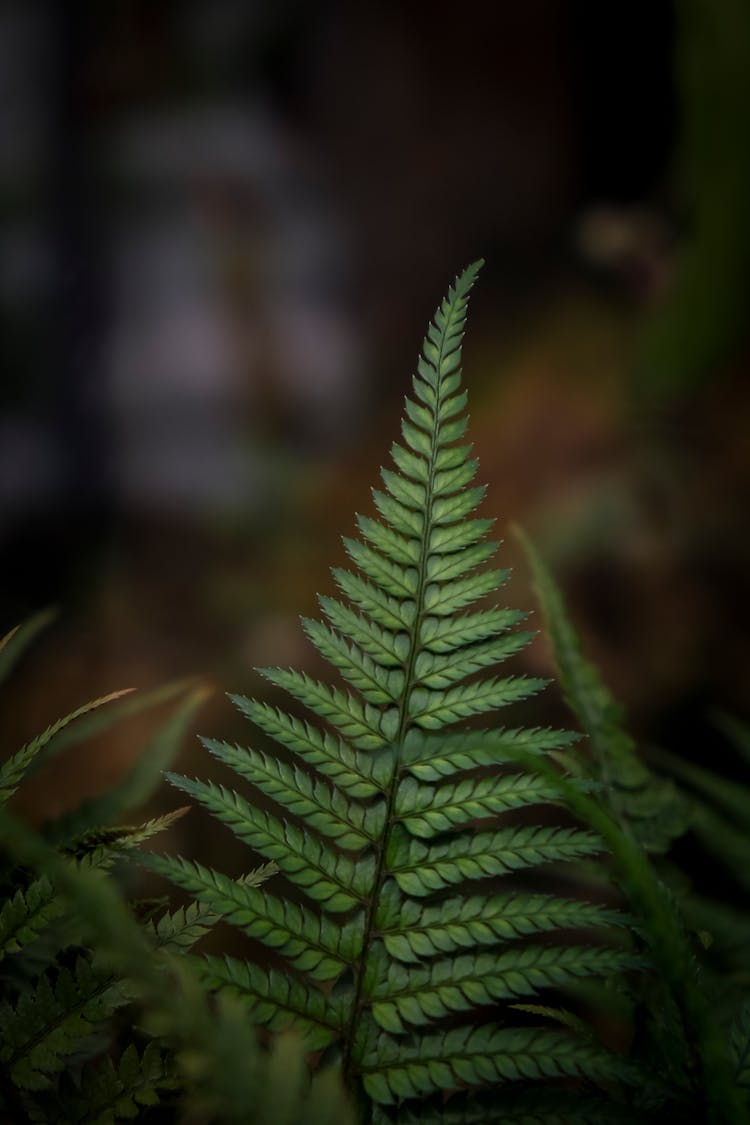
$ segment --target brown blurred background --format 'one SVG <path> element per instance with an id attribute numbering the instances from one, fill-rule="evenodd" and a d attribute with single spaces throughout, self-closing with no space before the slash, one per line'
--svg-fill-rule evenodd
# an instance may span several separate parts
<path id="1" fill-rule="evenodd" d="M 722 752 L 711 708 L 747 715 L 750 534 L 747 527 L 750 216 L 750 7 L 745 0 L 645 0 L 599 5 L 576 0 L 501 0 L 494 4 L 256 0 L 0 2 L 0 315 L 2 350 L 0 444 L 1 625 L 8 627 L 41 606 L 58 605 L 59 619 L 13 679 L 4 704 L 7 746 L 93 694 L 198 674 L 218 688 L 198 726 L 212 735 L 248 738 L 221 692 L 263 693 L 253 665 L 317 665 L 296 622 L 333 583 L 328 575 L 384 461 L 427 319 L 455 273 L 476 256 L 488 259 L 473 301 L 465 359 L 476 446 L 490 491 L 486 512 L 530 529 L 562 582 L 588 646 L 643 737 L 695 758 Z M 27 789 L 26 806 L 40 819 L 117 778 L 144 742 L 131 724 L 120 736 L 54 764 Z M 525 607 L 533 600 L 516 547 L 508 541 L 505 555 L 517 569 L 507 600 Z M 540 641 L 520 659 L 526 669 L 547 668 L 549 655 Z M 185 749 L 185 769 L 207 773 L 207 757 L 195 743 Z M 553 696 L 543 718 L 565 721 Z"/>

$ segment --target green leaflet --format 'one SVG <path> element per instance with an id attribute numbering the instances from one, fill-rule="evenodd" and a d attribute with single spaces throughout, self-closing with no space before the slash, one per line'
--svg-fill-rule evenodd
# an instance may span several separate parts
<path id="1" fill-rule="evenodd" d="M 411 895 L 422 897 L 470 879 L 479 879 L 496 876 L 543 864 L 572 860 L 601 852 L 604 844 L 595 836 L 582 830 L 551 827 L 522 826 L 500 829 L 494 832 L 478 832 L 466 838 L 462 837 L 431 845 L 394 833 L 391 838 L 388 857 L 388 865 L 400 889 Z"/>
<path id="2" fill-rule="evenodd" d="M 433 691 L 420 687 L 415 688 L 410 694 L 408 702 L 408 714 L 413 723 L 421 727 L 434 730 L 441 729 L 446 725 L 471 716 L 499 709 L 515 701 L 527 698 L 546 686 L 547 681 L 520 676 L 496 680 L 474 681 L 465 685 L 459 685 L 444 691 Z"/>
<path id="3" fill-rule="evenodd" d="M 356 797 L 369 797 L 380 791 L 390 778 L 390 762 L 361 754 L 330 734 L 266 704 L 235 695 L 229 697 L 236 706 L 262 730 L 281 745 L 288 748 L 322 773 L 336 782 L 337 786 Z"/>
<path id="4" fill-rule="evenodd" d="M 410 834 L 423 838 L 430 838 L 448 830 L 475 820 L 490 818 L 511 809 L 552 801 L 558 798 L 559 793 L 555 785 L 543 778 L 521 773 L 478 778 L 474 777 L 439 786 L 423 785 L 410 778 L 403 779 L 396 792 L 395 813 Z"/>
<path id="5" fill-rule="evenodd" d="M 448 687 L 488 665 L 495 665 L 515 654 L 527 645 L 533 637 L 532 633 L 522 631 L 483 643 L 475 644 L 463 652 L 436 653 L 423 649 L 415 662 L 414 675 L 421 685 L 432 690 Z"/>
<path id="6" fill-rule="evenodd" d="M 140 696 L 134 692 L 134 698 L 126 701 L 128 709 L 124 711 L 124 716 L 162 703 L 178 693 L 183 695 L 166 720 L 158 726 L 149 743 L 122 780 L 101 796 L 85 800 L 75 809 L 61 816 L 46 829 L 45 834 L 50 841 L 57 844 L 67 843 L 93 827 L 112 824 L 130 810 L 146 803 L 162 778 L 163 771 L 171 765 L 198 709 L 206 699 L 209 691 L 204 687 L 195 687 L 186 692 L 187 684 L 180 682 Z M 108 708 L 110 720 L 117 721 L 116 708 Z M 79 734 L 86 734 L 85 720 L 79 725 Z M 87 720 L 102 717 L 89 713 Z"/>
<path id="7" fill-rule="evenodd" d="M 491 1083 L 572 1076 L 582 1076 L 596 1082 L 637 1081 L 637 1071 L 624 1060 L 602 1048 L 556 1031 L 485 1026 L 476 1029 L 462 1028 L 420 1038 L 409 1044 L 383 1034 L 363 1061 L 364 1084 L 369 1094 L 377 1103 L 392 1104 L 403 1098 L 421 1097 L 439 1090 L 454 1090 Z"/>
<path id="8" fill-rule="evenodd" d="M 67 1057 L 86 1049 L 93 1039 L 101 1023 L 130 999 L 127 989 L 105 970 L 97 969 L 85 957 L 80 957 L 72 970 L 64 967 L 55 972 L 42 976 L 33 989 L 22 993 L 15 1004 L 5 1001 L 0 1006 L 0 1063 L 7 1069 L 14 1084 L 23 1089 L 31 1090 L 42 1089 L 49 1084 L 50 1076 L 63 1069 Z"/>
<path id="9" fill-rule="evenodd" d="M 143 858 L 144 865 L 160 873 L 190 893 L 214 914 L 221 917 L 271 948 L 283 951 L 295 968 L 318 980 L 333 980 L 360 954 L 362 946 L 362 915 L 341 926 L 325 915 L 315 913 L 300 904 L 283 900 L 250 884 L 245 880 L 233 880 L 219 872 L 182 859 L 165 856 L 150 855 Z"/>
<path id="10" fill-rule="evenodd" d="M 272 969 L 262 969 L 249 962 L 226 956 L 222 958 L 206 955 L 191 958 L 192 969 L 207 986 L 220 989 L 226 994 L 236 996 L 245 1004 L 255 1020 L 276 1032 L 292 1026 L 301 1032 L 309 1050 L 315 1050 L 326 1046 L 335 1039 L 343 1024 L 342 997 L 336 1003 L 319 989 L 285 973 Z"/>
<path id="11" fill-rule="evenodd" d="M 479 731 L 445 734 L 438 736 L 423 733 L 414 729 L 408 732 L 403 745 L 402 762 L 409 773 L 420 780 L 435 781 L 458 772 L 468 771 L 478 767 L 503 765 L 514 762 L 513 751 L 523 748 L 527 753 L 536 754 L 565 749 L 576 741 L 579 736 L 571 732 L 533 728 L 501 729 L 495 732 Z"/>
<path id="12" fill-rule="evenodd" d="M 345 848 L 361 848 L 376 839 L 382 829 L 385 816 L 384 802 L 366 806 L 348 799 L 346 795 L 313 778 L 304 771 L 259 752 L 203 738 L 203 745 L 219 760 L 250 781 L 292 813 L 304 819 L 313 827 Z"/>
<path id="13" fill-rule="evenodd" d="M 53 921 L 65 913 L 65 904 L 56 894 L 48 879 L 43 876 L 31 882 L 26 889 L 19 888 L 12 897 L 6 900 L 0 910 L 0 960 L 10 954 L 17 953 L 34 940 Z"/>
<path id="14" fill-rule="evenodd" d="M 382 667 L 354 644 L 348 644 L 333 630 L 321 623 L 303 619 L 303 626 L 310 640 L 327 660 L 339 670 L 345 679 L 360 692 L 368 702 L 378 704 L 395 704 L 399 698 L 404 686 L 403 672 L 399 669 Z"/>
<path id="15" fill-rule="evenodd" d="M 320 597 L 320 606 L 334 628 L 347 635 L 365 653 L 384 669 L 399 668 L 409 654 L 410 643 L 408 635 L 401 631 L 394 632 L 386 627 L 381 627 L 363 615 L 355 612 L 341 602 L 329 597 Z"/>
<path id="16" fill-rule="evenodd" d="M 32 766 L 37 757 L 61 731 L 81 717 L 129 693 L 128 691 L 118 691 L 88 702 L 49 726 L 39 735 L 26 744 L 9 759 L 0 766 L 0 804 L 4 804 L 16 791 L 21 781 Z"/>
<path id="17" fill-rule="evenodd" d="M 268 702 L 232 697 L 239 710 L 284 752 L 208 741 L 204 745 L 250 789 L 265 795 L 262 808 L 228 786 L 169 775 L 172 782 L 199 802 L 297 886 L 293 901 L 284 900 L 283 882 L 259 889 L 187 860 L 151 859 L 146 862 L 283 960 L 283 970 L 236 959 L 209 957 L 195 962 L 202 979 L 221 996 L 237 997 L 270 1030 L 297 1028 L 311 1046 L 341 1057 L 346 1080 L 376 1103 L 536 1077 L 578 1077 L 604 1081 L 624 1078 L 625 1064 L 584 1036 L 541 1029 L 486 1027 L 486 1004 L 524 998 L 586 978 L 619 974 L 642 963 L 630 951 L 602 943 L 624 920 L 622 914 L 560 896 L 484 888 L 480 881 L 594 856 L 603 842 L 588 830 L 533 820 L 539 804 L 559 801 L 559 787 L 549 773 L 512 765 L 519 750 L 540 759 L 564 751 L 578 737 L 563 731 L 502 727 L 497 731 L 446 730 L 449 726 L 531 698 L 546 682 L 519 674 L 477 676 L 518 654 L 533 634 L 516 630 L 525 613 L 481 603 L 507 581 L 507 569 L 482 570 L 498 546 L 486 540 L 494 522 L 477 510 L 485 498 L 466 432 L 461 350 L 469 294 L 480 262 L 458 277 L 428 329 L 390 468 L 381 469 L 383 488 L 373 491 L 375 514 L 357 516 L 358 537 L 343 540 L 354 569 L 333 571 L 341 596 L 319 599 L 325 621 L 303 620 L 304 632 L 345 684 L 328 685 L 299 670 L 266 669 L 261 674 L 292 700 L 290 713 Z M 583 928 L 603 944 L 590 948 L 574 944 Z M 540 934 L 565 935 L 565 945 L 532 943 Z M 447 1031 L 443 1022 L 458 1013 L 470 1026 Z M 503 819 L 523 808 L 527 824 Z M 523 1019 L 506 1004 L 509 1021 Z M 587 781 L 565 779 L 584 791 Z"/>
<path id="18" fill-rule="evenodd" d="M 453 654 L 460 652 L 463 660 L 473 650 L 466 647 L 488 640 L 524 621 L 527 615 L 521 612 L 497 608 L 493 610 L 463 614 L 447 619 L 427 614 L 422 618 L 419 628 L 419 641 L 423 650 L 434 653 Z"/>
<path id="19" fill-rule="evenodd" d="M 253 806 L 230 789 L 168 774 L 168 780 L 191 795 L 222 820 L 241 838 L 276 861 L 290 879 L 305 888 L 316 901 L 324 902 L 329 910 L 339 912 L 357 905 L 366 895 L 372 865 L 364 864 L 357 868 L 352 860 L 330 849 L 308 833 Z"/>
<path id="20" fill-rule="evenodd" d="M 139 1116 L 140 1108 L 159 1105 L 163 1093 L 173 1091 L 177 1085 L 173 1069 L 165 1055 L 154 1042 L 150 1042 L 140 1055 L 134 1044 L 129 1044 L 116 1063 L 108 1056 L 85 1066 L 77 1083 L 66 1076 L 47 1106 L 41 1101 L 40 1110 L 44 1115 L 35 1120 L 57 1120 L 63 1125 L 108 1125 L 115 1121 L 131 1119 Z"/>
<path id="21" fill-rule="evenodd" d="M 418 963 L 428 957 L 512 941 L 534 934 L 597 927 L 626 925 L 631 920 L 622 913 L 585 902 L 538 894 L 508 894 L 487 896 L 451 897 L 434 906 L 424 905 L 418 900 L 399 901 L 387 885 L 378 910 L 378 920 L 389 955 L 402 961 Z"/>
<path id="22" fill-rule="evenodd" d="M 268 680 L 287 691 L 302 703 L 335 726 L 344 738 L 349 739 L 356 748 L 371 750 L 383 747 L 394 732 L 390 729 L 392 725 L 386 722 L 390 712 L 382 712 L 374 706 L 363 704 L 349 693 L 313 680 L 304 673 L 281 669 L 265 669 L 261 672 Z"/>
<path id="23" fill-rule="evenodd" d="M 673 839 L 683 834 L 690 823 L 690 808 L 668 780 L 654 776 L 639 759 L 634 741 L 624 729 L 622 711 L 603 682 L 597 669 L 584 659 L 579 639 L 567 615 L 562 596 L 536 548 L 522 532 L 517 531 L 532 569 L 536 589 L 552 641 L 560 684 L 569 704 L 589 738 L 595 775 L 605 783 L 608 802 L 620 820 L 629 824 L 636 837 L 649 851 L 665 852 Z"/>
<path id="24" fill-rule="evenodd" d="M 408 1027 L 424 1026 L 452 1013 L 499 1001 L 537 994 L 540 989 L 564 986 L 580 977 L 606 976 L 646 966 L 643 959 L 630 953 L 606 948 L 567 947 L 549 946 L 514 947 L 499 953 L 468 954 L 445 960 L 435 960 L 429 966 L 412 969 L 407 973 L 401 963 L 392 963 L 385 976 L 374 988 L 373 1016 L 382 1029 L 398 1034 L 404 1033 Z"/>

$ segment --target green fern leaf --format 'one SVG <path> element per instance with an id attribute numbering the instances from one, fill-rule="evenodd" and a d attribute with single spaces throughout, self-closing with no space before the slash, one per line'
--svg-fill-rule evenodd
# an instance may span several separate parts
<path id="1" fill-rule="evenodd" d="M 444 619 L 433 616 L 425 616 L 420 623 L 419 639 L 422 650 L 434 653 L 452 654 L 460 653 L 463 658 L 465 646 L 483 642 L 513 627 L 526 619 L 527 615 L 520 612 L 499 608 L 492 610 L 460 615 L 452 618 Z"/>
<path id="2" fill-rule="evenodd" d="M 429 845 L 394 831 L 390 840 L 388 859 L 389 867 L 400 889 L 408 894 L 421 897 L 469 880 L 493 877 L 543 864 L 573 860 L 601 852 L 604 847 L 598 838 L 585 831 L 552 827 L 522 826 L 475 834 Z"/>
<path id="3" fill-rule="evenodd" d="M 359 539 L 343 540 L 355 569 L 333 571 L 342 597 L 319 599 L 326 622 L 303 620 L 308 638 L 347 686 L 329 685 L 294 670 L 266 669 L 261 673 L 322 725 L 264 703 L 233 696 L 239 710 L 286 750 L 282 760 L 263 750 L 207 741 L 210 752 L 279 807 L 279 816 L 221 785 L 168 775 L 173 783 L 204 806 L 301 889 L 306 901 L 290 902 L 199 865 L 163 858 L 147 861 L 203 904 L 285 959 L 286 972 L 232 959 L 203 958 L 198 971 L 217 993 L 236 997 L 271 1031 L 295 1026 L 313 1047 L 341 1056 L 346 1079 L 385 1104 L 495 1082 L 552 1077 L 624 1082 L 627 1065 L 588 1038 L 549 1030 L 485 1026 L 481 1009 L 642 965 L 632 953 L 603 943 L 624 916 L 589 904 L 530 892 L 483 895 L 480 881 L 590 857 L 604 850 L 602 840 L 587 830 L 550 824 L 502 822 L 507 812 L 560 800 L 555 778 L 515 761 L 518 751 L 540 760 L 565 750 L 578 736 L 539 728 L 445 733 L 448 726 L 529 698 L 546 682 L 521 675 L 475 678 L 523 649 L 532 634 L 514 631 L 526 614 L 479 603 L 506 583 L 508 570 L 481 570 L 497 547 L 486 539 L 494 523 L 476 512 L 484 498 L 470 444 L 461 444 L 467 426 L 460 363 L 468 296 L 480 263 L 458 277 L 428 329 L 390 468 L 381 471 L 384 488 L 373 493 L 376 516 L 357 516 Z M 597 929 L 598 946 L 574 945 L 579 929 Z M 527 942 L 544 932 L 567 942 L 546 947 Z M 458 1017 L 476 1025 L 446 1030 L 441 1021 Z M 564 778 L 568 787 L 591 788 L 586 780 Z"/>
<path id="4" fill-rule="evenodd" d="M 56 919 L 65 914 L 65 905 L 57 895 L 46 876 L 32 881 L 27 888 L 17 890 L 13 896 L 7 899 L 0 910 L 0 961 L 6 956 L 20 951 L 34 940 Z"/>
<path id="5" fill-rule="evenodd" d="M 329 597 L 320 597 L 321 608 L 334 628 L 347 635 L 383 669 L 400 668 L 408 653 L 409 643 L 407 636 L 401 632 L 395 632 L 381 627 L 361 614 L 356 613 L 341 602 Z"/>
<path id="6" fill-rule="evenodd" d="M 31 991 L 22 993 L 15 1005 L 7 1001 L 0 1004 L 0 1063 L 7 1069 L 14 1084 L 25 1090 L 42 1089 L 49 1085 L 50 1076 L 62 1070 L 68 1057 L 82 1052 L 93 1041 L 101 1024 L 130 999 L 126 988 L 106 971 L 96 969 L 87 959 L 80 957 L 73 970 L 62 967 L 56 973 L 45 974 Z"/>
<path id="7" fill-rule="evenodd" d="M 281 669 L 264 669 L 260 672 L 271 682 L 280 687 L 335 726 L 345 738 L 349 738 L 355 747 L 367 750 L 377 749 L 385 746 L 389 733 L 380 711 L 368 704 L 363 704 L 355 697 L 348 693 L 313 680 L 304 673 Z"/>
<path id="8" fill-rule="evenodd" d="M 261 969 L 251 963 L 227 956 L 223 958 L 207 955 L 202 958 L 194 957 L 191 961 L 192 967 L 204 984 L 240 999 L 254 1019 L 271 1030 L 278 1031 L 293 1027 L 302 1033 L 310 1050 L 320 1049 L 331 1043 L 343 1029 L 343 997 L 337 1005 L 318 988 L 279 971 Z"/>
<path id="9" fill-rule="evenodd" d="M 556 800 L 560 796 L 557 788 L 546 779 L 527 774 L 506 774 L 492 777 L 466 778 L 458 782 L 439 786 L 423 785 L 409 778 L 402 781 L 396 793 L 395 813 L 411 835 L 427 839 L 471 821 L 493 817 L 512 809 Z"/>
<path id="10" fill-rule="evenodd" d="M 511 894 L 448 898 L 433 907 L 411 899 L 401 903 L 391 884 L 385 886 L 379 909 L 378 918 L 386 948 L 391 956 L 403 961 L 417 963 L 429 957 L 513 941 L 538 933 L 627 925 L 631 921 L 626 914 L 584 902 L 537 894 Z"/>
<path id="11" fill-rule="evenodd" d="M 409 697 L 408 712 L 410 719 L 417 725 L 425 729 L 438 730 L 461 719 L 499 709 L 516 701 L 527 698 L 546 686 L 547 681 L 520 676 L 496 680 L 476 681 L 441 691 L 431 691 L 421 687 L 414 688 Z"/>
<path id="12" fill-rule="evenodd" d="M 454 1090 L 491 1083 L 580 1076 L 595 1082 L 638 1081 L 637 1071 L 623 1060 L 602 1048 L 557 1031 L 535 1029 L 485 1028 L 461 1028 L 407 1042 L 383 1034 L 363 1058 L 364 1085 L 373 1100 L 386 1105 L 394 1104 L 404 1098 L 423 1097 L 441 1090 Z"/>
<path id="13" fill-rule="evenodd" d="M 192 796 L 232 828 L 238 836 L 277 862 L 289 879 L 303 887 L 316 901 L 325 903 L 328 910 L 339 912 L 358 905 L 365 898 L 375 864 L 358 866 L 350 859 L 332 850 L 294 825 L 282 821 L 251 805 L 237 794 L 224 787 L 167 774 L 168 778 L 180 789 Z"/>
<path id="14" fill-rule="evenodd" d="M 413 729 L 406 735 L 403 746 L 403 767 L 418 780 L 437 781 L 453 774 L 481 767 L 503 765 L 514 761 L 513 753 L 522 749 L 528 754 L 540 754 L 562 750 L 574 743 L 580 737 L 571 732 L 534 728 L 501 729 L 495 732 L 479 731 L 446 734 L 438 736 Z"/>
<path id="15" fill-rule="evenodd" d="M 100 796 L 85 800 L 76 808 L 63 815 L 46 828 L 45 835 L 52 843 L 66 844 L 95 826 L 112 824 L 130 810 L 143 805 L 150 799 L 157 785 L 161 783 L 163 771 L 171 765 L 196 712 L 209 695 L 205 687 L 197 687 L 187 693 L 164 722 L 160 724 L 143 752 L 121 781 Z M 133 703 L 137 702 L 139 711 L 160 704 L 175 694 L 183 692 L 186 685 L 182 682 L 161 688 L 128 702 L 131 709 L 124 714 L 132 714 Z M 110 714 L 110 718 L 116 719 L 116 714 Z"/>
<path id="16" fill-rule="evenodd" d="M 33 1119 L 41 1122 L 56 1121 L 61 1125 L 111 1125 L 115 1122 L 139 1117 L 142 1108 L 159 1105 L 163 1093 L 173 1091 L 178 1084 L 166 1057 L 156 1044 L 150 1042 L 140 1055 L 134 1044 L 130 1044 L 122 1053 L 116 1065 L 109 1056 L 84 1066 L 78 1081 L 66 1075 L 54 1095 L 54 1102 L 51 1096 Z"/>
<path id="17" fill-rule="evenodd" d="M 39 735 L 26 744 L 14 755 L 0 766 L 0 805 L 4 804 L 16 791 L 20 783 L 38 756 L 62 730 L 83 716 L 129 693 L 125 690 L 111 693 L 87 703 L 50 725 Z"/>
<path id="18" fill-rule="evenodd" d="M 484 667 L 495 665 L 514 655 L 525 647 L 533 637 L 532 633 L 523 631 L 471 646 L 457 653 L 435 653 L 423 649 L 415 662 L 415 676 L 421 685 L 431 690 L 447 688 Z"/>
<path id="19" fill-rule="evenodd" d="M 607 976 L 645 966 L 643 959 L 627 952 L 603 948 L 548 946 L 510 949 L 496 954 L 490 952 L 432 961 L 430 965 L 406 971 L 401 963 L 391 962 L 385 974 L 373 989 L 373 1016 L 382 1029 L 402 1035 L 410 1027 L 424 1026 L 452 1013 L 517 997 L 537 995 L 540 989 L 564 986 L 580 977 Z"/>
<path id="20" fill-rule="evenodd" d="M 179 858 L 151 855 L 143 858 L 144 865 L 160 873 L 198 899 L 211 913 L 240 928 L 250 936 L 276 950 L 282 950 L 295 968 L 316 980 L 330 980 L 336 978 L 361 953 L 363 936 L 362 915 L 341 926 L 324 915 L 314 913 L 302 905 L 277 898 L 242 880 L 233 880 L 219 872 Z"/>
<path id="21" fill-rule="evenodd" d="M 368 702 L 376 704 L 392 704 L 397 702 L 403 689 L 403 672 L 399 669 L 383 668 L 354 644 L 349 644 L 333 631 L 319 622 L 303 619 L 303 626 L 309 638 L 318 650 L 332 665 L 338 669 L 346 680 L 361 693 Z"/>
<path id="22" fill-rule="evenodd" d="M 385 807 L 383 803 L 367 806 L 348 800 L 344 794 L 311 777 L 302 770 L 257 751 L 249 750 L 208 739 L 202 739 L 203 744 L 212 755 L 244 777 L 290 812 L 302 818 L 315 829 L 345 848 L 361 848 L 378 838 L 383 826 Z"/>
<path id="23" fill-rule="evenodd" d="M 622 711 L 603 682 L 596 668 L 584 659 L 579 639 L 567 615 L 562 597 L 536 548 L 522 533 L 518 533 L 532 569 L 535 585 L 553 644 L 559 680 L 567 700 L 589 738 L 595 772 L 605 784 L 609 803 L 617 817 L 629 823 L 630 829 L 645 847 L 654 852 L 665 852 L 673 839 L 686 831 L 690 820 L 689 807 L 668 780 L 654 776 L 638 757 L 634 741 L 622 726 Z"/>
<path id="24" fill-rule="evenodd" d="M 338 787 L 355 797 L 369 797 L 380 792 L 391 778 L 379 768 L 377 760 L 359 753 L 326 731 L 320 731 L 309 723 L 296 718 L 268 705 L 233 694 L 230 698 L 241 711 L 262 730 L 280 744 L 297 754 L 306 762 L 334 781 Z M 382 759 L 382 763 L 387 767 L 390 763 Z"/>

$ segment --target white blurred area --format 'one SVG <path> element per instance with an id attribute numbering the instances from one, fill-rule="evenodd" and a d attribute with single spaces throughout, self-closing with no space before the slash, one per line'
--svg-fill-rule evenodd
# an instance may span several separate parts
<path id="1" fill-rule="evenodd" d="M 115 226 L 113 331 L 108 372 L 117 431 L 117 474 L 122 493 L 141 505 L 247 511 L 263 498 L 267 465 L 254 448 L 258 415 L 279 398 L 303 419 L 303 437 L 315 444 L 350 412 L 362 372 L 344 302 L 346 266 L 340 251 L 343 242 L 319 184 L 267 108 L 228 102 L 131 118 L 113 143 L 113 172 L 128 192 Z"/>
<path id="2" fill-rule="evenodd" d="M 362 393 L 363 368 L 347 303 L 349 288 L 346 233 L 334 215 L 324 179 L 309 148 L 294 138 L 259 89 L 258 97 L 230 92 L 128 106 L 89 137 L 89 160 L 106 193 L 97 201 L 101 284 L 107 296 L 107 316 L 93 328 L 97 369 L 86 374 L 96 385 L 109 435 L 107 457 L 119 506 L 188 515 L 206 511 L 245 516 L 267 500 L 270 456 L 294 463 L 298 452 L 322 447 L 340 433 Z M 6 1 L 0 10 L 3 102 L 10 110 L 0 128 L 0 190 L 22 194 L 25 183 L 44 190 L 53 128 L 43 111 L 38 85 L 42 59 L 54 48 L 38 4 Z M 61 434 L 49 417 L 27 405 L 5 413 L 0 424 L 0 514 L 31 504 L 47 505 L 60 487 Z M 53 296 L 60 272 L 36 203 L 0 219 L 0 299 L 32 308 Z M 267 6 L 217 1 L 185 5 L 182 36 L 201 64 L 226 52 L 228 39 L 247 34 Z M 62 434 L 62 444 L 86 439 L 72 425 Z"/>

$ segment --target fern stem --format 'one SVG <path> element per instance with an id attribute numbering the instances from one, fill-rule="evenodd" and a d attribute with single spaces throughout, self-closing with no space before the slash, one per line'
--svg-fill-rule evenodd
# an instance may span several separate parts
<path id="1" fill-rule="evenodd" d="M 404 668 L 404 682 L 398 703 L 399 722 L 393 745 L 394 751 L 393 769 L 387 799 L 385 824 L 377 849 L 376 871 L 373 891 L 366 908 L 364 928 L 363 957 L 357 972 L 350 1019 L 347 1030 L 343 1062 L 344 1080 L 348 1085 L 351 1077 L 352 1048 L 357 1025 L 363 1005 L 362 985 L 368 954 L 377 935 L 374 926 L 374 919 L 387 871 L 385 861 L 394 823 L 394 806 L 400 777 L 401 751 L 409 724 L 408 703 L 415 681 L 415 664 L 420 651 L 419 640 L 425 612 L 425 590 L 427 583 L 427 563 L 430 546 L 430 536 L 433 526 L 433 508 L 436 456 L 438 445 L 438 428 L 443 388 L 441 369 L 445 355 L 446 337 L 451 321 L 447 316 L 446 326 L 442 333 L 435 368 L 437 373 L 435 411 L 436 424 L 431 434 L 428 476 L 425 491 L 425 510 L 417 572 L 417 586 L 414 597 L 416 610 L 413 625 L 412 641 Z M 456 299 L 460 300 L 466 294 L 457 292 Z"/>

